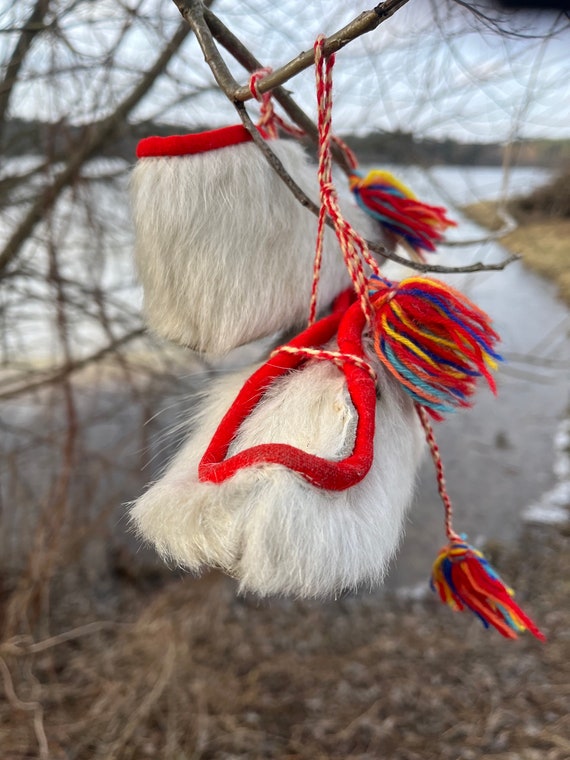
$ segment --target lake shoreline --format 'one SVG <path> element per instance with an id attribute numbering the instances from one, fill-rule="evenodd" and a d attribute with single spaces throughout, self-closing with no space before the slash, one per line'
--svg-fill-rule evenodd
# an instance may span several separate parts
<path id="1" fill-rule="evenodd" d="M 510 251 L 521 256 L 525 265 L 541 276 L 555 283 L 560 298 L 570 307 L 570 221 L 545 215 L 540 215 L 517 225 L 515 229 L 500 237 L 498 242 Z M 481 201 L 461 207 L 461 211 L 470 219 L 486 229 L 495 232 L 504 227 L 504 219 L 499 212 L 499 201 Z"/>

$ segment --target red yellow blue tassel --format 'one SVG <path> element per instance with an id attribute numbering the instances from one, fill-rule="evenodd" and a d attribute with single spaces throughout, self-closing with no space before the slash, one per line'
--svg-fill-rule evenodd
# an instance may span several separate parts
<path id="1" fill-rule="evenodd" d="M 533 622 L 514 601 L 512 589 L 508 588 L 482 554 L 454 531 L 452 524 L 453 506 L 447 490 L 444 468 L 440 453 L 427 412 L 422 406 L 416 404 L 416 410 L 424 430 L 434 465 L 439 492 L 445 511 L 445 531 L 449 542 L 440 552 L 433 566 L 431 580 L 431 588 L 438 593 L 441 600 L 457 611 L 468 609 L 478 616 L 486 628 L 492 626 L 504 636 L 513 639 L 521 632 L 527 630 L 543 642 L 545 637 Z"/>
<path id="2" fill-rule="evenodd" d="M 456 226 L 455 222 L 447 217 L 445 208 L 430 205 L 419 200 L 412 191 L 387 171 L 373 170 L 364 176 L 359 170 L 355 169 L 349 176 L 349 185 L 359 206 L 411 246 L 415 252 L 419 254 L 422 250 L 433 252 L 437 243 L 443 239 L 443 234 L 448 227 Z"/>
<path id="3" fill-rule="evenodd" d="M 455 537 L 441 550 L 433 566 L 431 581 L 432 589 L 438 593 L 441 600 L 456 611 L 471 610 L 481 621 L 486 628 L 493 627 L 506 638 L 516 639 L 518 634 L 527 630 L 539 640 L 545 641 L 545 636 L 516 603 L 513 590 L 507 587 L 480 551 L 471 546 L 461 538 Z"/>
<path id="4" fill-rule="evenodd" d="M 502 358 L 494 349 L 499 337 L 491 327 L 489 317 L 461 293 L 440 281 L 425 276 L 414 276 L 397 283 L 373 276 L 370 281 L 372 306 L 374 314 L 373 329 L 375 349 L 382 363 L 401 384 L 417 403 L 426 408 L 435 419 L 456 408 L 470 406 L 477 379 L 483 376 L 494 393 L 497 387 L 491 372 Z"/>

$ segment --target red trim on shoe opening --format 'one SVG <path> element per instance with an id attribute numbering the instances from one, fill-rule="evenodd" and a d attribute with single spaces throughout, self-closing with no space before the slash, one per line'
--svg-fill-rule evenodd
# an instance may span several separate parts
<path id="1" fill-rule="evenodd" d="M 253 138 L 243 125 L 239 124 L 205 132 L 190 134 L 166 136 L 167 137 L 153 136 L 140 140 L 137 146 L 136 153 L 137 158 L 154 157 L 167 157 L 197 154 L 251 141 Z M 260 129 L 261 136 L 266 137 L 265 133 Z"/>
<path id="2" fill-rule="evenodd" d="M 198 467 L 199 480 L 203 482 L 221 483 L 243 468 L 262 464 L 278 464 L 297 472 L 316 487 L 329 490 L 344 490 L 362 481 L 372 466 L 376 400 L 376 384 L 366 369 L 349 362 L 345 363 L 341 370 L 346 378 L 348 391 L 358 416 L 354 447 L 352 453 L 342 461 L 333 461 L 311 454 L 288 444 L 271 443 L 253 446 L 226 459 L 229 448 L 243 422 L 255 408 L 272 382 L 307 361 L 306 357 L 296 354 L 282 352 L 272 357 L 247 380 L 217 429 Z M 365 358 L 362 346 L 362 333 L 366 319 L 358 302 L 348 307 L 355 294 L 346 291 L 338 298 L 333 313 L 317 322 L 290 341 L 289 346 L 302 347 L 320 346 L 332 338 L 338 330 L 338 346 L 340 351 Z"/>

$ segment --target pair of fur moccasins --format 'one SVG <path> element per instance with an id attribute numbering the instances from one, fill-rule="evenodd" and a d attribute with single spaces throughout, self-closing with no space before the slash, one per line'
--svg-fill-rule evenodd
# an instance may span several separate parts
<path id="1" fill-rule="evenodd" d="M 377 374 L 369 420 L 364 423 L 344 372 L 332 363 L 310 359 L 296 362 L 292 370 L 279 373 L 249 401 L 247 381 L 258 367 L 234 371 L 211 383 L 185 443 L 164 472 L 131 507 L 130 515 L 138 533 L 166 559 L 193 572 L 212 565 L 239 579 L 240 589 L 261 595 L 284 594 L 305 597 L 335 596 L 349 589 L 380 584 L 398 545 L 423 449 L 423 434 L 412 400 L 381 366 L 364 331 L 362 353 Z M 136 264 L 143 287 L 146 322 L 156 334 L 206 355 L 218 356 L 261 337 L 305 329 L 312 284 L 317 218 L 300 205 L 241 126 L 202 134 L 142 140 L 132 178 Z M 364 476 L 348 487 L 327 488 L 278 461 L 252 461 L 223 479 L 204 477 L 204 457 L 239 393 L 250 408 L 229 436 L 223 452 L 226 459 L 274 446 L 331 467 L 352 459 L 363 425 L 368 428 L 373 455 Z M 334 231 L 326 229 L 318 305 L 319 315 L 328 314 L 337 295 L 351 285 Z M 275 139 L 270 146 L 294 180 L 312 199 L 318 198 L 316 171 L 296 141 Z M 379 239 L 379 226 L 355 207 L 347 207 L 346 216 L 365 237 Z M 324 347 L 336 351 L 339 337 L 333 333 Z"/>

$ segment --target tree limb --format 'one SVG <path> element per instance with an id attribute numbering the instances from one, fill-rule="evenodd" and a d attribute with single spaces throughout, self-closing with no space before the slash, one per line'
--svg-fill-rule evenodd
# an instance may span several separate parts
<path id="1" fill-rule="evenodd" d="M 88 128 L 81 143 L 75 146 L 67 165 L 43 191 L 39 193 L 36 199 L 0 254 L 0 273 L 14 260 L 23 245 L 46 212 L 55 202 L 63 190 L 74 182 L 85 162 L 94 156 L 111 134 L 121 127 L 128 115 L 140 101 L 158 78 L 190 32 L 187 24 L 181 23 L 177 30 L 156 61 L 132 91 L 111 115 Z"/>
<path id="2" fill-rule="evenodd" d="M 353 40 L 375 29 L 407 3 L 410 0 L 387 0 L 371 10 L 365 11 L 347 25 L 326 39 L 323 45 L 323 56 L 328 56 L 344 47 Z M 257 91 L 262 94 L 287 81 L 297 74 L 313 65 L 314 61 L 314 50 L 302 52 L 302 53 L 261 80 L 257 87 Z M 253 97 L 248 85 L 240 88 L 233 93 L 233 99 L 244 102 Z"/>
<path id="3" fill-rule="evenodd" d="M 262 69 L 263 65 L 236 36 L 232 33 L 214 13 L 206 8 L 203 15 L 207 25 L 215 39 L 250 73 Z M 283 87 L 278 86 L 273 89 L 273 96 L 293 122 L 304 131 L 308 138 L 317 146 L 318 142 L 318 130 L 316 125 L 312 120 L 300 107 Z M 333 156 L 338 166 L 346 173 L 350 173 L 351 169 L 344 154 L 334 142 L 331 147 Z"/>
<path id="4" fill-rule="evenodd" d="M 216 81 L 227 97 L 231 100 L 231 93 L 237 84 L 217 48 L 212 34 L 205 20 L 203 4 L 198 0 L 174 0 L 181 13 L 193 31 L 204 55 L 204 59 L 211 69 Z M 248 131 L 268 162 L 302 205 L 317 215 L 319 211 L 318 207 L 297 184 L 286 170 L 280 160 L 271 149 L 266 140 L 262 138 L 246 110 L 243 102 L 232 101 L 243 124 Z"/>
<path id="5" fill-rule="evenodd" d="M 13 52 L 6 66 L 5 74 L 0 86 L 0 140 L 4 130 L 6 114 L 13 90 L 18 78 L 20 69 L 36 35 L 44 30 L 44 20 L 50 5 L 50 0 L 37 0 L 29 16 L 24 24 Z"/>
<path id="6" fill-rule="evenodd" d="M 485 264 L 481 262 L 475 262 L 474 264 L 463 266 L 451 266 L 428 264 L 416 261 L 412 261 L 400 256 L 394 252 L 388 251 L 382 246 L 370 241 L 366 241 L 370 250 L 380 254 L 393 261 L 416 271 L 427 273 L 447 273 L 451 274 L 462 273 L 471 273 L 489 271 L 499 271 L 504 269 L 510 264 L 522 258 L 517 254 L 511 254 L 502 261 L 495 264 Z"/>
<path id="7" fill-rule="evenodd" d="M 216 46 L 214 36 L 249 72 L 261 68 L 261 64 L 212 12 L 206 9 L 200 0 L 173 0 L 180 12 L 192 29 L 200 45 L 205 59 L 222 91 L 233 103 L 243 124 L 250 134 L 270 165 L 303 206 L 318 216 L 319 208 L 296 183 L 267 143 L 260 135 L 245 107 L 245 99 L 236 99 L 236 81 Z M 426 264 L 404 258 L 380 244 L 367 241 L 368 248 L 378 255 L 420 272 L 461 273 L 501 270 L 520 257 L 512 255 L 497 264 L 487 265 L 480 262 L 462 267 Z M 408 0 L 394 0 L 363 14 L 330 38 L 342 47 L 349 41 L 376 27 Z M 316 139 L 317 128 L 292 99 L 280 86 L 276 88 L 276 97 L 294 121 Z M 364 15 L 370 24 L 369 14 L 376 14 L 377 23 L 369 28 L 360 20 Z M 268 91 L 269 86 L 261 87 L 268 80 L 269 76 L 259 81 L 258 91 Z M 351 37 L 344 39 L 342 33 L 351 28 Z M 326 223 L 333 228 L 331 219 L 327 219 Z M 311 64 L 315 54 L 311 51 Z M 354 30 L 365 28 L 358 33 Z"/>
<path id="8" fill-rule="evenodd" d="M 101 349 L 88 356 L 71 363 L 66 363 L 61 366 L 37 379 L 27 380 L 0 392 L 0 400 L 5 400 L 16 397 L 24 393 L 28 393 L 65 380 L 78 371 L 90 365 L 98 362 L 108 355 L 114 353 L 121 347 L 137 338 L 146 335 L 146 327 L 136 328 L 105 346 Z"/>

